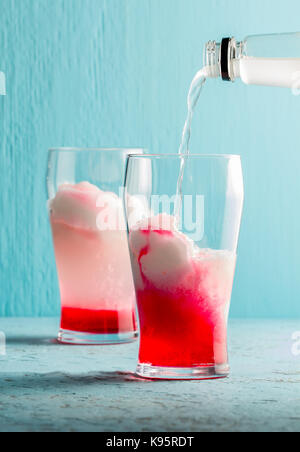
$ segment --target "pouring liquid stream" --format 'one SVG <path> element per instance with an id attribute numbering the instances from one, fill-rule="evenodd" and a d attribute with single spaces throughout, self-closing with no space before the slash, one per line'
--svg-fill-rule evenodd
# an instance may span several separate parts
<path id="1" fill-rule="evenodd" d="M 204 85 L 206 81 L 207 75 L 207 70 L 208 69 L 204 68 L 198 71 L 193 80 L 190 87 L 187 100 L 188 108 L 188 112 L 182 135 L 181 143 L 179 149 L 179 154 L 181 157 L 180 170 L 177 185 L 177 194 L 175 206 L 175 217 L 179 226 L 180 223 L 182 203 L 182 187 L 183 181 L 186 162 L 190 152 L 189 146 L 190 146 L 191 131 L 191 127 L 193 118 L 195 111 L 197 105 Z"/>

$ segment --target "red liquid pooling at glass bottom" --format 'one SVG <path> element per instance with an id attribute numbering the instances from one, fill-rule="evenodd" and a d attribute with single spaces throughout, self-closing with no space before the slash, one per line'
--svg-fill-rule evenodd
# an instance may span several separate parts
<path id="1" fill-rule="evenodd" d="M 61 314 L 61 329 L 70 331 L 94 334 L 113 334 L 128 333 L 136 331 L 137 327 L 135 311 L 133 310 L 94 310 L 77 308 L 63 307 Z"/>
<path id="2" fill-rule="evenodd" d="M 138 299 L 141 335 L 139 358 L 140 363 L 163 367 L 183 367 L 211 366 L 227 363 L 227 331 L 226 321 L 223 314 L 214 315 L 208 310 L 203 309 L 198 303 L 193 303 L 192 294 L 185 293 L 176 295 L 149 289 L 138 293 Z M 201 301 L 201 296 L 197 295 L 197 302 Z"/>

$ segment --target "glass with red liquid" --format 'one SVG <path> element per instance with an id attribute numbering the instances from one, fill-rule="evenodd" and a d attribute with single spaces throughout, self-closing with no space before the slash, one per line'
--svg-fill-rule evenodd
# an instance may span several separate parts
<path id="1" fill-rule="evenodd" d="M 47 177 L 49 199 L 48 204 L 61 298 L 61 325 L 58 337 L 59 342 L 75 344 L 114 344 L 132 341 L 137 338 L 136 302 L 129 255 L 123 204 L 124 178 L 126 159 L 129 154 L 142 152 L 142 150 L 118 149 L 84 149 L 62 148 L 49 150 L 48 179 Z"/>
<path id="2" fill-rule="evenodd" d="M 141 377 L 168 379 L 201 379 L 226 377 L 229 372 L 227 345 L 227 325 L 236 261 L 236 254 L 243 203 L 243 177 L 239 156 L 171 155 L 137 155 L 128 157 L 125 195 L 129 240 L 129 246 L 137 300 L 140 328 L 140 346 L 137 372 Z M 129 206 L 135 198 L 135 207 L 141 206 L 141 215 L 133 214 Z M 178 183 L 179 173 L 182 177 Z"/>

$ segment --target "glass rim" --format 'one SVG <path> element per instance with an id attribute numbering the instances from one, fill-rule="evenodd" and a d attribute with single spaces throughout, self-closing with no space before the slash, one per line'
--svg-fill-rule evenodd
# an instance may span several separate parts
<path id="1" fill-rule="evenodd" d="M 175 154 L 173 153 L 169 154 L 163 153 L 165 154 L 149 154 L 145 153 L 147 154 L 132 154 L 128 156 L 128 159 L 141 158 L 162 159 L 175 158 L 173 159 L 184 158 L 193 158 L 226 159 L 231 159 L 236 158 L 241 159 L 241 156 L 238 154 L 194 154 L 196 153 L 190 154 L 181 154 L 177 153 Z"/>
<path id="2" fill-rule="evenodd" d="M 55 152 L 119 152 L 132 152 L 136 154 L 134 155 L 142 155 L 136 152 L 140 151 L 144 151 L 147 149 L 140 147 L 52 147 L 54 148 L 49 148 L 48 153 Z"/>

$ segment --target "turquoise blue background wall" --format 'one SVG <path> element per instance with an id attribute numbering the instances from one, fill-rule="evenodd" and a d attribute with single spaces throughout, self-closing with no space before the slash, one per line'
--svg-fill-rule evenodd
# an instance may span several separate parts
<path id="1" fill-rule="evenodd" d="M 55 315 L 59 313 L 59 296 L 50 233 L 47 218 L 45 180 L 48 147 L 57 146 L 99 146 L 108 145 L 143 146 L 154 152 L 177 152 L 186 112 L 186 97 L 189 84 L 202 63 L 202 49 L 207 40 L 233 35 L 240 39 L 250 34 L 300 30 L 300 0 L 110 0 L 109 0 L 0 0 L 0 69 L 7 74 L 7 97 L 0 97 L 0 225 L 1 229 L 0 316 Z M 300 201 L 300 98 L 283 89 L 252 87 L 210 80 L 207 84 L 193 124 L 191 152 L 216 153 L 240 153 L 243 161 L 246 197 L 231 315 L 237 317 L 300 317 Z"/>

